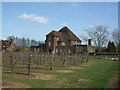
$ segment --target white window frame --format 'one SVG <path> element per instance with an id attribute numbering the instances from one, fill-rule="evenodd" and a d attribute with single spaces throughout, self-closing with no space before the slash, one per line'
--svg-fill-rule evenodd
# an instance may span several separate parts
<path id="1" fill-rule="evenodd" d="M 49 40 L 48 45 L 49 46 L 51 46 L 51 42 Z"/>

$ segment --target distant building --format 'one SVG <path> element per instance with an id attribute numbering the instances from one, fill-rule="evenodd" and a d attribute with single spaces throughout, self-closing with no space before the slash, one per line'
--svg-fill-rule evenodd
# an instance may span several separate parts
<path id="1" fill-rule="evenodd" d="M 1 40 L 0 43 L 2 44 L 1 47 L 1 51 L 4 51 L 2 52 L 7 51 L 15 51 L 16 47 L 15 42 L 14 44 L 14 40 L 10 39 L 12 40 Z"/>
<path id="2" fill-rule="evenodd" d="M 45 47 L 46 49 L 45 44 L 40 44 L 37 46 L 31 46 L 30 49 L 31 51 L 38 52 L 45 52 Z"/>
<path id="3" fill-rule="evenodd" d="M 74 49 L 73 50 L 78 53 L 88 53 L 86 52 L 90 53 L 94 53 L 96 49 L 94 46 L 93 47 L 91 43 L 92 43 L 91 39 L 88 39 L 88 45 L 74 45 Z"/>
<path id="4" fill-rule="evenodd" d="M 68 52 L 69 53 L 84 52 L 95 52 L 95 50 L 93 46 L 91 44 L 91 39 L 88 40 L 88 45 L 81 45 L 81 41 L 82 42 L 68 27 L 64 27 L 58 31 L 54 31 L 54 30 L 50 32 L 50 33 L 46 35 L 46 41 L 45 39 L 46 47 L 46 51 L 51 53 L 54 52 L 63 52 L 66 48 Z"/>

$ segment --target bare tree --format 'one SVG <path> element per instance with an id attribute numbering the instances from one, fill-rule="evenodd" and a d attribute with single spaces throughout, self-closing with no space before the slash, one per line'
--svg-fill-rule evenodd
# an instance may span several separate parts
<path id="1" fill-rule="evenodd" d="M 112 34 L 112 37 L 114 42 L 116 46 L 117 48 L 120 42 L 120 31 L 116 29 L 115 29 Z"/>
<path id="2" fill-rule="evenodd" d="M 95 46 L 99 47 L 103 47 L 106 43 L 108 40 L 108 30 L 107 32 L 108 28 L 107 26 L 99 25 L 93 25 L 93 26 L 88 28 L 86 31 L 87 31 L 87 36 L 88 34 L 89 38 L 91 38 Z"/>
<path id="3" fill-rule="evenodd" d="M 89 38 L 87 34 L 81 34 L 80 37 L 82 40 L 83 42 L 84 40 L 84 43 L 88 44 L 85 42 L 87 42 Z"/>
<path id="4" fill-rule="evenodd" d="M 102 47 L 105 47 L 107 45 L 108 39 L 108 27 L 103 25 L 93 25 L 91 26 L 87 29 L 84 31 L 86 31 L 86 35 L 84 36 L 81 35 L 81 36 L 85 42 L 86 41 L 87 41 L 89 37 L 92 41 L 94 46 L 96 46 L 98 51 L 99 51 L 100 54 Z"/>
<path id="5" fill-rule="evenodd" d="M 13 52 L 8 53 L 10 54 L 10 60 L 11 72 L 13 72 L 14 66 L 13 53 Z"/>
<path id="6" fill-rule="evenodd" d="M 119 55 L 118 59 L 119 59 L 120 62 L 120 30 L 117 29 L 113 31 L 112 36 L 114 42 L 117 48 L 116 51 Z"/>

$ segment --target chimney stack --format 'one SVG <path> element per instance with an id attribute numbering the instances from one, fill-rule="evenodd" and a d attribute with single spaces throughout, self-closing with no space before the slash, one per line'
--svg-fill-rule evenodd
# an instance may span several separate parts
<path id="1" fill-rule="evenodd" d="M 91 39 L 88 39 L 88 45 L 92 46 L 91 45 L 92 41 Z"/>
<path id="2" fill-rule="evenodd" d="M 13 39 L 10 39 L 10 44 L 11 44 L 15 41 Z"/>

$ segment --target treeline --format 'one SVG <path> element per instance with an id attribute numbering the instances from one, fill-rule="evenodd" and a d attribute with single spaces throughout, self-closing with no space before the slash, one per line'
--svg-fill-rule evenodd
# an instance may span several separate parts
<path id="1" fill-rule="evenodd" d="M 114 43 L 114 42 L 109 41 L 107 47 L 104 47 L 100 48 L 101 50 L 101 52 L 106 52 L 113 53 L 117 53 L 118 51 L 117 52 L 117 48 Z M 96 52 L 99 52 L 99 50 L 100 49 L 96 49 Z"/>
<path id="2" fill-rule="evenodd" d="M 45 42 L 43 41 L 38 41 L 34 39 L 26 38 L 22 37 L 22 38 L 15 36 L 10 36 L 6 39 L 8 40 L 12 40 L 11 39 L 15 41 L 13 42 L 17 45 L 15 46 L 25 47 L 36 46 L 40 44 L 43 44 Z"/>

